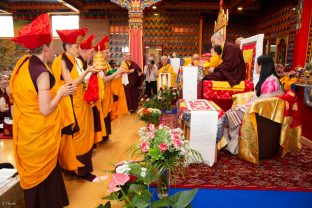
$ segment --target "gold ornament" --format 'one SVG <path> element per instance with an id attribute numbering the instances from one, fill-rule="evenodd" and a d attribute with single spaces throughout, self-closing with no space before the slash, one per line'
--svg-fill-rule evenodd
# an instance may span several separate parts
<path id="1" fill-rule="evenodd" d="M 104 56 L 100 51 L 99 49 L 98 52 L 94 55 L 93 60 L 93 64 L 96 70 L 102 70 L 106 71 L 107 70 L 107 66 L 106 61 Z"/>

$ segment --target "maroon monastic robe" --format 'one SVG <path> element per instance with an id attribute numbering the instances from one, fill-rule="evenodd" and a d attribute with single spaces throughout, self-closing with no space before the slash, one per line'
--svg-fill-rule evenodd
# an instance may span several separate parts
<path id="1" fill-rule="evenodd" d="M 139 75 L 139 72 L 142 72 L 142 69 L 134 62 L 132 60 L 130 65 L 128 65 L 129 69 L 134 69 L 134 73 L 128 74 L 128 78 L 129 82 L 130 83 L 125 86 L 124 87 L 126 96 L 127 104 L 129 111 L 136 111 L 138 108 L 138 88 L 141 84 L 141 79 Z M 127 61 L 126 63 L 128 64 Z"/>
<path id="2" fill-rule="evenodd" d="M 222 64 L 215 68 L 213 73 L 205 77 L 204 79 L 208 80 L 223 81 L 228 81 L 231 86 L 231 87 L 235 85 L 241 83 L 239 82 L 245 80 L 246 75 L 245 64 L 243 57 L 242 51 L 236 46 L 234 44 L 226 42 L 223 49 L 222 60 L 223 60 Z"/>

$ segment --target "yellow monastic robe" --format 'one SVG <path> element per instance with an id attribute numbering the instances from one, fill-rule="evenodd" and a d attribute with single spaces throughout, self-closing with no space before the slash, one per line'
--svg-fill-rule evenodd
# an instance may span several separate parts
<path id="1" fill-rule="evenodd" d="M 39 108 L 38 94 L 37 93 L 29 72 L 29 59 L 23 62 L 27 56 L 23 56 L 17 63 L 12 74 L 10 82 L 10 90 L 14 103 L 14 110 L 13 115 L 14 121 L 13 130 L 14 134 L 13 135 L 15 158 L 20 179 L 21 187 L 24 189 L 29 189 L 35 187 L 46 179 L 56 166 L 57 162 L 61 139 L 61 135 L 62 123 L 60 113 L 60 106 L 58 105 L 55 110 L 46 116 L 41 114 Z M 50 91 L 52 98 L 56 93 L 56 85 L 54 85 Z"/>
<path id="2" fill-rule="evenodd" d="M 73 140 L 73 136 L 68 134 L 63 134 L 60 146 L 59 156 L 59 160 L 60 166 L 64 169 L 69 170 L 73 170 L 77 171 L 79 167 L 83 167 L 84 165 L 82 163 L 77 160 L 76 155 L 75 144 Z M 67 96 L 62 98 L 59 104 L 61 113 L 62 123 L 63 121 L 62 127 L 66 127 L 72 124 L 75 124 L 75 120 L 73 107 L 72 102 L 70 96 Z M 60 61 L 54 61 L 52 65 L 52 70 L 55 77 L 55 86 L 58 88 L 63 85 L 66 83 L 64 81 L 60 79 L 62 66 L 62 62 Z M 70 130 L 73 130 L 74 125 L 72 125 Z M 58 60 L 61 55 L 55 60 Z"/>
<path id="3" fill-rule="evenodd" d="M 209 61 L 210 62 L 206 61 L 203 66 L 205 68 L 213 67 L 217 67 L 224 61 L 222 60 L 220 55 L 215 55 L 217 56 L 212 56 Z"/>
<path id="4" fill-rule="evenodd" d="M 103 110 L 104 118 L 106 117 L 109 112 L 111 112 L 111 119 L 113 119 L 119 116 L 126 114 L 128 114 L 128 110 L 126 98 L 123 85 L 121 81 L 121 77 L 120 76 L 110 81 L 105 83 L 105 89 L 104 91 L 105 97 L 103 101 Z M 113 94 L 114 95 L 118 96 L 118 101 L 114 102 L 113 98 Z M 106 60 L 105 61 L 107 65 L 107 71 L 112 69 L 110 65 L 108 64 Z"/>
<path id="5" fill-rule="evenodd" d="M 158 73 L 170 73 L 171 75 L 171 87 L 175 87 L 176 85 L 176 73 L 175 73 L 173 68 L 171 64 L 167 64 L 167 65 L 162 67 L 162 68 L 159 69 Z"/>
<path id="6" fill-rule="evenodd" d="M 91 107 L 93 107 L 95 106 L 98 112 L 99 116 L 99 121 L 95 121 L 95 123 L 96 123 L 100 122 L 100 126 L 101 130 L 99 131 L 95 129 L 94 136 L 94 144 L 95 144 L 102 141 L 102 138 L 106 136 L 107 134 L 105 125 L 104 120 L 105 117 L 103 116 L 102 107 L 102 102 L 104 98 L 104 90 L 105 88 L 103 80 L 100 75 L 101 74 L 97 73 L 97 77 L 99 90 L 99 97 L 98 101 L 94 102 L 91 103 Z M 81 72 L 84 71 L 82 62 L 84 62 L 83 58 L 82 57 L 77 57 L 79 58 L 76 58 L 78 66 L 79 64 L 79 69 Z M 95 117 L 92 118 L 97 119 L 96 117 Z M 95 125 L 94 128 L 96 128 Z M 94 114 L 92 115 L 94 116 Z"/>
<path id="7" fill-rule="evenodd" d="M 113 100 L 113 96 L 111 92 L 111 81 L 104 83 L 104 97 L 102 101 L 102 108 L 103 118 L 106 118 L 109 112 L 111 112 L 112 108 Z M 112 69 L 111 68 L 109 64 L 108 64 L 106 60 L 105 61 L 105 68 L 103 76 L 106 76 L 107 72 Z"/>
<path id="8" fill-rule="evenodd" d="M 94 143 L 94 126 L 92 108 L 84 99 L 84 93 L 85 91 L 81 82 L 77 87 L 76 91 L 73 95 L 73 102 L 74 110 L 79 127 L 79 131 L 74 134 L 73 139 L 75 146 L 75 151 L 77 156 L 86 154 L 90 151 Z M 55 76 L 57 82 L 65 82 L 61 80 L 62 66 L 62 55 L 59 55 L 54 61 L 52 69 Z M 74 80 L 79 77 L 78 71 L 77 70 L 77 66 L 76 62 L 74 58 L 68 54 L 66 54 L 67 57 L 71 63 L 72 63 L 73 67 L 70 72 L 72 79 Z"/>
<path id="9" fill-rule="evenodd" d="M 111 90 L 113 95 L 117 95 L 118 97 L 118 101 L 112 103 L 111 119 L 115 119 L 116 117 L 128 114 L 128 108 L 126 99 L 126 95 L 124 89 L 124 87 L 121 80 L 121 77 L 119 76 L 111 81 Z"/>

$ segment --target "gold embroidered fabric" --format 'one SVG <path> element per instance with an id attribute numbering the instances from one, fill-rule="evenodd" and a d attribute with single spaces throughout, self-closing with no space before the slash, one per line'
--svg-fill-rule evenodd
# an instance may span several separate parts
<path id="1" fill-rule="evenodd" d="M 292 112 L 293 111 L 299 110 L 295 107 L 297 103 L 292 103 L 291 105 L 286 101 L 280 98 L 275 97 L 265 98 L 254 101 L 244 115 L 240 131 L 239 144 L 239 149 L 238 156 L 243 159 L 256 164 L 259 164 L 259 148 L 257 128 L 256 117 L 257 112 L 261 116 L 278 123 L 282 124 L 280 139 L 280 144 L 283 148 L 282 157 L 286 155 L 287 152 L 291 152 L 299 150 L 301 147 L 301 125 L 296 126 L 291 128 L 292 120 L 291 114 L 285 116 L 285 112 L 288 112 L 288 108 L 292 108 Z M 235 95 L 234 102 L 236 104 L 242 104 L 247 102 L 247 99 L 251 94 L 245 93 Z"/>

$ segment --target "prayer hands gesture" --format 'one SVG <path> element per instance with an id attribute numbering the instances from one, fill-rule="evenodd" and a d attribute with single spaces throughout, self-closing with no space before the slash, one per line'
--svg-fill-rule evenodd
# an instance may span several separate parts
<path id="1" fill-rule="evenodd" d="M 59 93 L 62 97 L 67 96 L 72 94 L 76 91 L 77 87 L 76 85 L 70 84 L 64 84 L 66 85 L 62 85 L 59 89 L 57 93 Z"/>

